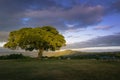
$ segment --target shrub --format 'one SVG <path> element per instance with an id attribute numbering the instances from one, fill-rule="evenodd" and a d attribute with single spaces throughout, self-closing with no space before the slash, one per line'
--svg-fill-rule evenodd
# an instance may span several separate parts
<path id="1" fill-rule="evenodd" d="M 8 55 L 0 56 L 0 59 L 23 59 L 30 58 L 30 57 L 22 55 L 23 54 L 12 54 Z"/>

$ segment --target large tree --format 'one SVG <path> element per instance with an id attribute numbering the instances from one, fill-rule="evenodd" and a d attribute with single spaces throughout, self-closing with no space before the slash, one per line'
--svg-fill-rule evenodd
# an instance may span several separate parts
<path id="1" fill-rule="evenodd" d="M 59 34 L 59 32 L 54 28 L 50 26 L 42 26 L 44 27 L 29 28 L 22 28 L 22 29 L 10 32 L 9 36 L 8 41 L 4 46 L 5 48 L 9 48 L 14 50 L 15 49 L 19 48 L 31 51 L 36 50 L 38 50 L 38 58 L 41 58 L 42 56 L 43 51 L 47 50 L 45 51 L 52 50 L 52 51 L 59 50 L 63 45 L 64 47 L 66 42 L 63 35 Z"/>

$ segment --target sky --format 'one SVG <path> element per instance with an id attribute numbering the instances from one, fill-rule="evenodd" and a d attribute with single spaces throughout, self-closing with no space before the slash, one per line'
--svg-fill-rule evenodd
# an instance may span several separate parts
<path id="1" fill-rule="evenodd" d="M 0 0 L 0 46 L 2 47 L 7 40 L 8 38 L 9 32 L 15 30 L 25 27 L 32 27 L 45 26 L 49 25 L 54 27 L 58 29 L 60 33 L 64 35 L 67 42 L 67 46 L 64 48 L 76 48 L 95 47 L 101 47 L 116 46 L 120 46 L 120 0 Z"/>

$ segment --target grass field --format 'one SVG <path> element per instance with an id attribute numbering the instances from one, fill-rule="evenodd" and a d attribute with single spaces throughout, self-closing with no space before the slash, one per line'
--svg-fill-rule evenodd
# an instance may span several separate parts
<path id="1" fill-rule="evenodd" d="M 109 61 L 91 60 L 41 60 L 43 61 L 34 59 L 26 60 L 22 59 L 24 60 L 0 60 L 0 80 L 120 80 L 120 62 L 118 61 Z"/>

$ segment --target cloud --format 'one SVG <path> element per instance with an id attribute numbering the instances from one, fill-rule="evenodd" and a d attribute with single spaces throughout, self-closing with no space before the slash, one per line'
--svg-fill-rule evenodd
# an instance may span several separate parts
<path id="1" fill-rule="evenodd" d="M 53 5 L 55 6 L 55 2 L 52 0 L 42 0 L 44 1 L 38 0 L 0 0 L 0 11 L 1 9 L 0 14 L 0 31 L 9 31 L 11 30 L 20 28 L 24 26 L 24 27 L 27 25 L 22 24 L 21 18 L 23 18 L 26 16 L 23 14 L 26 10 L 27 9 L 33 9 L 38 10 L 49 7 Z"/>
<path id="2" fill-rule="evenodd" d="M 94 34 L 88 34 L 90 33 L 84 35 L 88 36 L 92 36 Z"/>
<path id="3" fill-rule="evenodd" d="M 120 12 L 120 0 L 118 0 L 112 4 L 110 8 L 110 10 L 114 11 L 115 12 Z"/>
<path id="4" fill-rule="evenodd" d="M 97 26 L 93 29 L 96 30 L 108 30 L 112 28 L 114 26 Z"/>
<path id="5" fill-rule="evenodd" d="M 37 0 L 14 0 L 0 0 L 0 31 L 10 31 L 14 29 L 17 29 L 28 26 L 29 27 L 33 27 L 45 25 L 50 25 L 55 26 L 57 29 L 62 30 L 66 30 L 70 28 L 67 26 L 66 26 L 65 22 L 67 22 L 67 24 L 72 24 L 70 25 L 76 24 L 78 24 L 73 27 L 75 28 L 88 27 L 90 25 L 94 25 L 100 22 L 101 22 L 102 19 L 104 15 L 104 8 L 100 5 L 90 6 L 82 5 L 78 0 L 72 1 L 62 0 L 61 2 L 56 0 L 43 0 L 45 1 Z M 27 21 L 24 20 L 27 19 Z M 66 5 L 65 3 L 66 1 Z"/>
<path id="6" fill-rule="evenodd" d="M 66 24 L 67 27 L 71 28 L 75 26 L 75 24 Z"/>
<path id="7" fill-rule="evenodd" d="M 81 31 L 85 31 L 87 29 L 85 28 L 79 28 L 75 29 L 73 28 L 69 28 L 63 33 L 67 34 L 65 33 L 76 33 Z"/>
<path id="8" fill-rule="evenodd" d="M 113 35 L 104 36 L 100 36 L 96 38 L 94 38 L 92 39 L 87 41 L 74 43 L 72 44 L 68 44 L 65 48 L 69 49 L 74 48 L 79 48 L 92 47 L 100 47 L 113 46 L 120 46 L 120 34 L 115 34 Z"/>
<path id="9" fill-rule="evenodd" d="M 7 41 L 9 33 L 10 32 L 0 32 L 0 42 L 4 42 Z"/>
<path id="10" fill-rule="evenodd" d="M 0 42 L 0 48 L 4 46 L 5 43 L 6 45 L 6 42 Z"/>
<path id="11" fill-rule="evenodd" d="M 93 25 L 98 23 L 102 20 L 103 16 L 103 10 L 102 6 L 98 5 L 94 7 L 82 6 L 75 6 L 70 9 L 64 10 L 60 8 L 55 8 L 44 10 L 39 10 L 35 11 L 31 10 L 26 11 L 25 14 L 27 17 L 35 18 L 39 18 L 39 21 L 42 21 L 42 23 L 47 24 L 53 24 L 57 22 L 58 23 L 59 22 L 59 24 L 58 24 L 56 25 L 59 26 L 57 25 L 62 24 L 64 26 L 65 26 L 64 23 L 65 20 L 67 23 L 77 23 L 78 26 L 76 27 L 80 26 L 85 27 L 89 25 Z M 61 19 L 62 21 L 59 20 Z"/>

